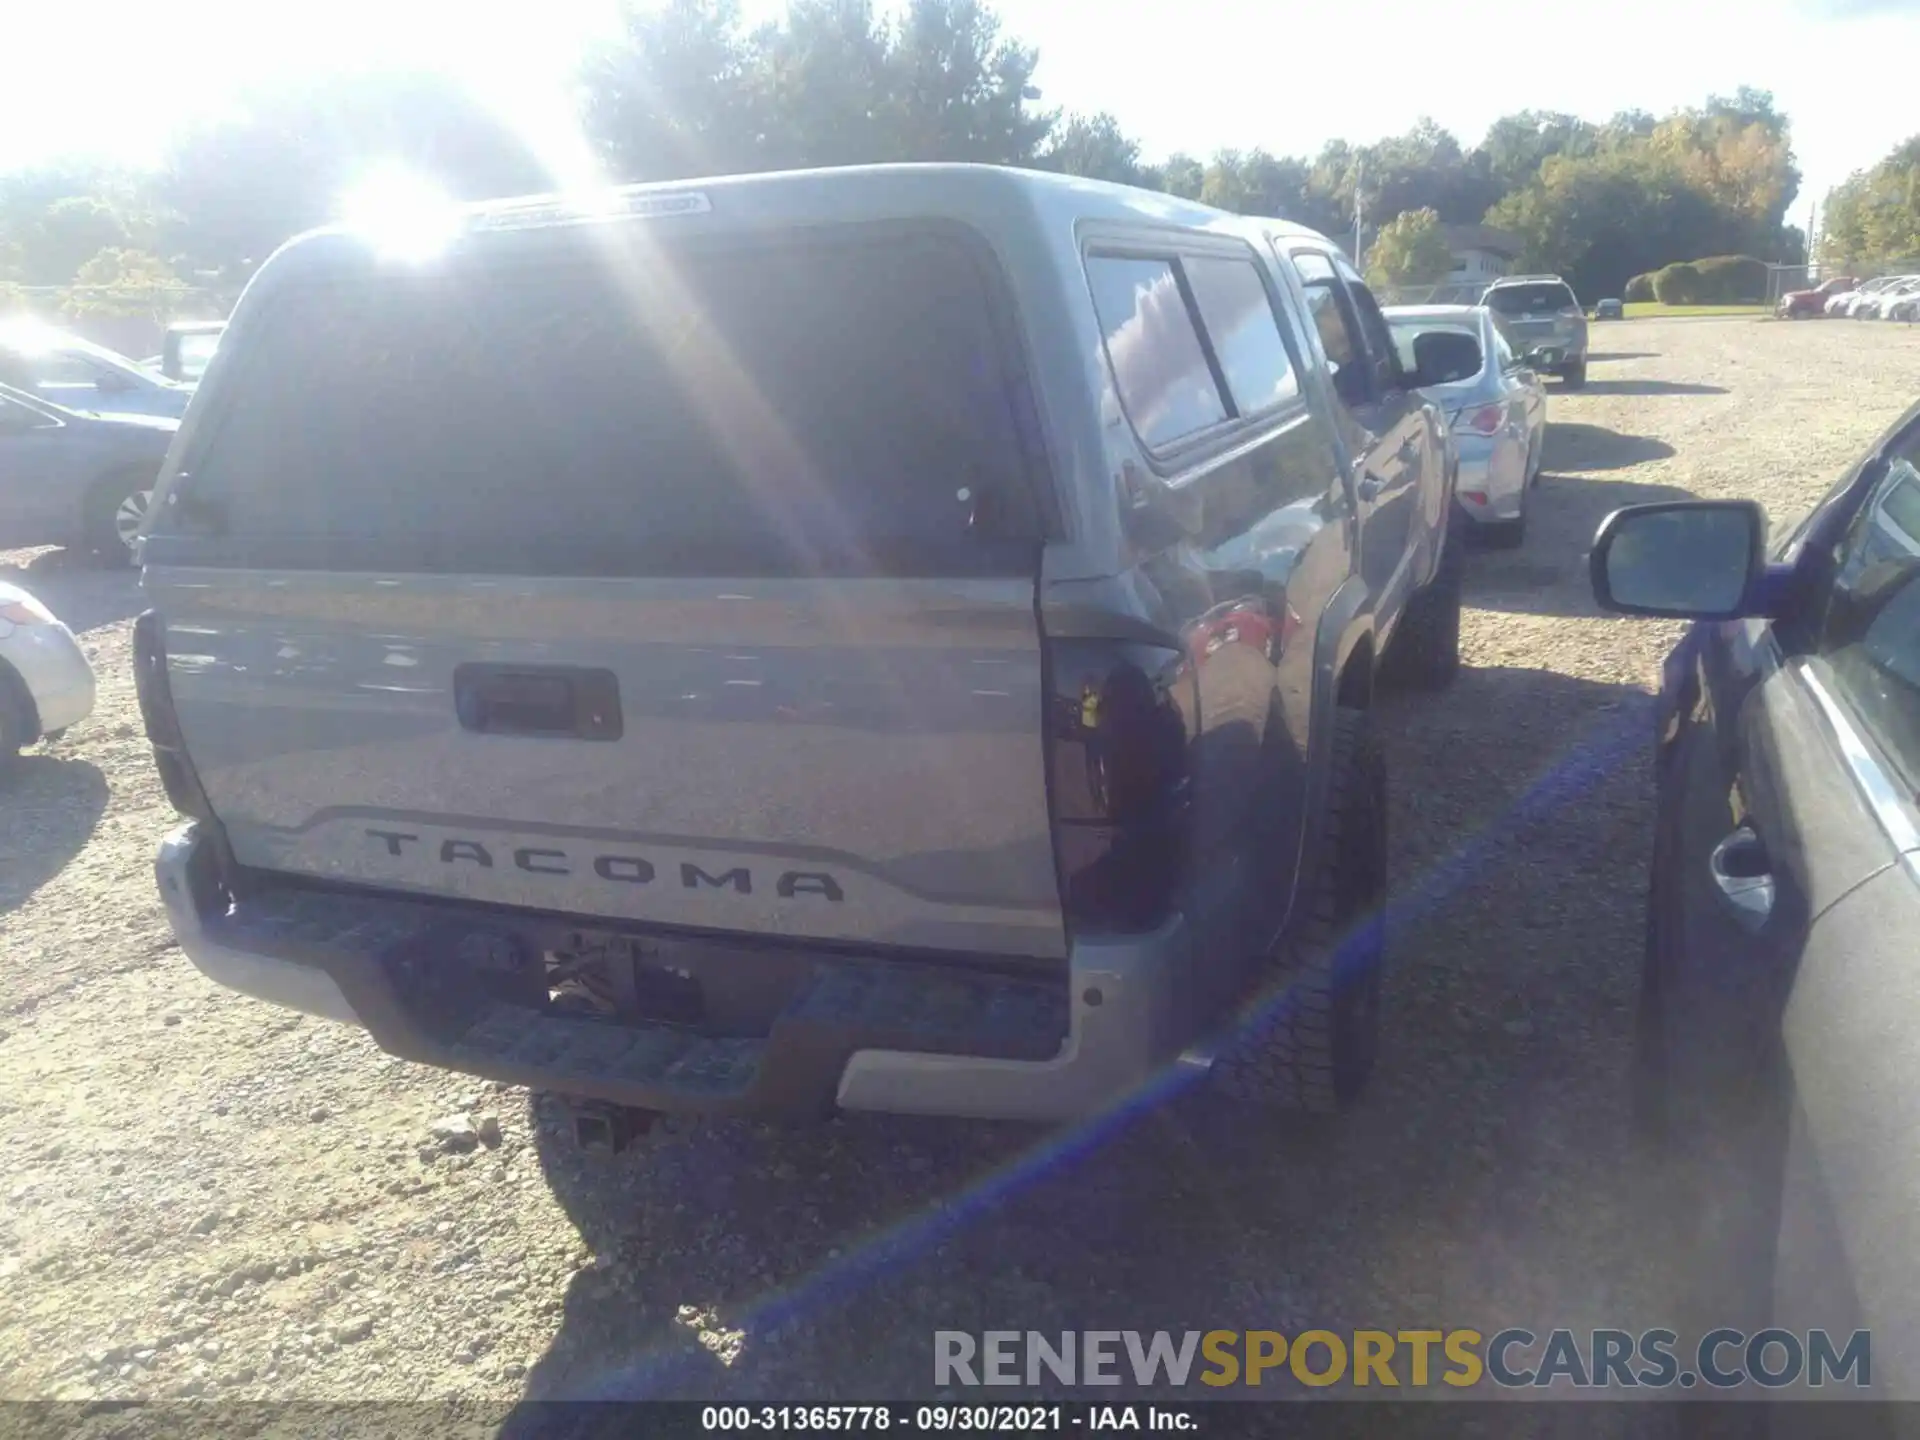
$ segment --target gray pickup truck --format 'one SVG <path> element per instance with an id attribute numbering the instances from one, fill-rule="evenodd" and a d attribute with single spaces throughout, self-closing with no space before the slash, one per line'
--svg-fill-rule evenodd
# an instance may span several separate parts
<path id="1" fill-rule="evenodd" d="M 639 1111 L 826 1113 L 839 1108 L 1063 1121 L 1107 1107 L 1185 1060 L 1242 1096 L 1329 1110 L 1358 1094 L 1374 1058 L 1380 985 L 1386 771 L 1368 717 L 1381 674 L 1438 686 L 1457 668 L 1461 545 L 1448 542 L 1452 476 L 1439 415 L 1415 393 L 1478 361 L 1436 344 L 1405 374 L 1372 296 L 1321 235 L 1122 187 L 989 167 L 874 166 L 635 188 L 588 217 L 545 198 L 463 211 L 436 259 L 387 251 L 379 235 L 323 230 L 284 247 L 249 286 L 169 459 L 142 547 L 148 610 L 135 627 L 140 700 L 167 793 L 184 817 L 156 862 L 169 920 L 193 964 L 235 990 L 362 1026 L 391 1054 Z"/>

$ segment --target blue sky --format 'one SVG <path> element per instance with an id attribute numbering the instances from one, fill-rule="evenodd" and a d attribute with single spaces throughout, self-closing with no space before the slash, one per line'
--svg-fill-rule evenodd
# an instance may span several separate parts
<path id="1" fill-rule="evenodd" d="M 1773 90 L 1790 117 L 1805 183 L 1791 219 L 1804 224 L 1808 201 L 1920 128 L 1909 95 L 1920 48 L 1920 0 L 1609 0 L 1603 4 L 1347 0 L 1334 6 L 1233 4 L 1220 0 L 998 0 L 1008 31 L 1039 47 L 1045 104 L 1114 112 L 1154 159 L 1178 148 L 1203 155 L 1223 145 L 1307 154 L 1333 136 L 1368 142 L 1429 115 L 1471 144 L 1499 114 L 1533 106 L 1602 118 L 1624 107 L 1663 111 L 1745 83 Z M 9 6 L 5 52 L 0 58 L 0 168 L 15 168 L 66 150 L 148 164 L 161 153 L 174 115 L 219 107 L 247 79 L 381 62 L 427 64 L 452 72 L 510 112 L 555 117 L 572 60 L 583 42 L 611 25 L 615 0 L 541 0 L 535 5 L 467 0 L 337 0 L 299 7 L 248 0 L 157 6 L 149 0 L 88 0 L 85 43 L 75 43 L 76 11 L 52 5 Z M 778 14 L 781 0 L 745 0 L 750 16 Z"/>

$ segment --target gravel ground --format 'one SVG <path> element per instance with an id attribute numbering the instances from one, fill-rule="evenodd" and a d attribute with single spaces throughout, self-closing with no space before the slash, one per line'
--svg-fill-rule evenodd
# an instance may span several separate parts
<path id="1" fill-rule="evenodd" d="M 1649 806 L 1645 690 L 1676 627 L 1597 617 L 1587 599 L 1584 552 L 1599 517 L 1622 502 L 1677 496 L 1753 496 L 1790 521 L 1911 398 L 1920 334 L 1897 326 L 1643 320 L 1594 327 L 1598 355 L 1585 393 L 1554 392 L 1547 469 L 1523 550 L 1474 556 L 1461 680 L 1446 696 L 1387 702 L 1398 903 L 1383 1066 L 1362 1107 L 1333 1126 L 1282 1124 L 1186 1096 L 1098 1135 L 859 1116 L 798 1132 L 748 1124 L 667 1124 L 622 1156 L 571 1154 L 524 1093 L 387 1059 L 357 1032 L 262 1007 L 211 987 L 172 946 L 153 891 L 149 857 L 170 820 L 140 731 L 127 660 L 133 580 L 84 571 L 59 552 L 0 554 L 81 631 L 103 681 L 95 717 L 0 788 L 0 1186 L 0 1398 L 203 1396 L 332 1399 L 452 1395 L 502 1404 L 616 1383 L 697 1397 L 907 1398 L 929 1392 L 934 1329 L 1652 1326 L 1687 1310 L 1654 1175 L 1627 1142 L 1623 1077 L 1638 966 Z"/>

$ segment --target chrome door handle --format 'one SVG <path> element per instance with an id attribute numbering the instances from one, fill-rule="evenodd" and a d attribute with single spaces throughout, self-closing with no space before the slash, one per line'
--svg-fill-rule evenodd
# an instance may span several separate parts
<path id="1" fill-rule="evenodd" d="M 1723 904 L 1740 926 L 1751 933 L 1759 931 L 1768 920 L 1776 898 L 1776 889 L 1765 846 L 1750 826 L 1741 825 L 1716 845 L 1709 858 L 1709 869 L 1714 886 Z"/>

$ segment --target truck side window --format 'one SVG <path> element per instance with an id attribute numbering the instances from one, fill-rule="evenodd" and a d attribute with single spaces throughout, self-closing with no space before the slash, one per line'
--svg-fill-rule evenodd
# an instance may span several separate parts
<path id="1" fill-rule="evenodd" d="M 1229 412 L 1213 374 L 1171 259 L 1092 255 L 1086 268 L 1119 400 L 1138 435 L 1149 449 L 1162 449 L 1228 419 Z"/>
<path id="2" fill-rule="evenodd" d="M 1202 321 L 1211 340 L 1238 415 L 1245 417 L 1265 412 L 1299 395 L 1299 382 L 1268 291 L 1252 259 L 1186 255 L 1181 262 Z"/>
<path id="3" fill-rule="evenodd" d="M 1327 258 L 1315 250 L 1295 250 L 1288 255 L 1303 285 L 1303 289 L 1339 398 L 1350 407 L 1366 403 L 1371 394 L 1366 375 L 1366 351 L 1359 338 L 1359 327 L 1348 300 Z"/>

